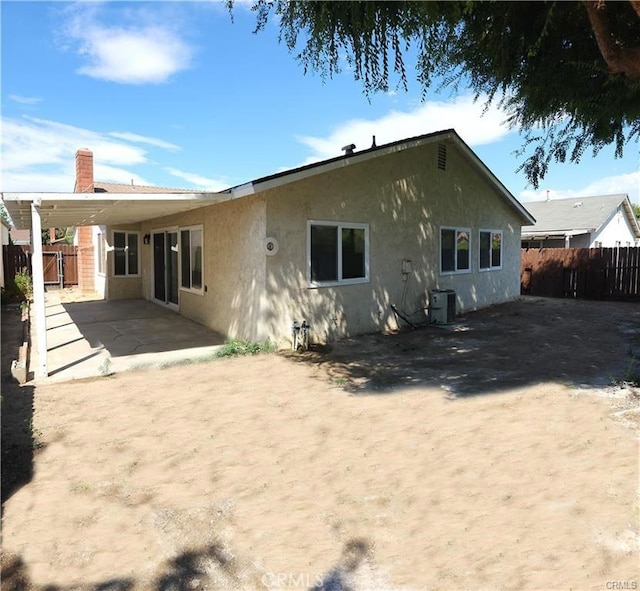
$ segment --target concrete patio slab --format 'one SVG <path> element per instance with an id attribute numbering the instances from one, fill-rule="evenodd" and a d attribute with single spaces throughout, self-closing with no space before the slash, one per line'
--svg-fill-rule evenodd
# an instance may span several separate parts
<path id="1" fill-rule="evenodd" d="M 101 300 L 85 301 L 67 301 L 75 298 L 66 290 L 62 291 L 51 289 L 45 295 L 47 334 L 48 378 L 38 378 L 38 382 L 63 381 L 107 375 L 144 367 L 153 367 L 205 358 L 214 354 L 224 343 L 224 336 L 159 305 L 142 300 L 106 301 Z M 35 323 L 32 323 L 32 336 L 31 367 L 35 367 L 39 352 Z"/>

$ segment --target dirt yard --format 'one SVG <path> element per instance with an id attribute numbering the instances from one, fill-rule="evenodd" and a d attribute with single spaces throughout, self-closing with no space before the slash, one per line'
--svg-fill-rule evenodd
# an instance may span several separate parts
<path id="1" fill-rule="evenodd" d="M 345 591 L 594 590 L 640 588 L 640 535 L 638 390 L 627 383 L 640 378 L 640 306 L 633 304 L 530 299 L 467 315 L 453 325 L 351 339 L 302 354 L 280 353 L 136 372 L 88 381 L 18 388 L 3 380 L 3 589 L 112 591 L 220 589 Z"/>

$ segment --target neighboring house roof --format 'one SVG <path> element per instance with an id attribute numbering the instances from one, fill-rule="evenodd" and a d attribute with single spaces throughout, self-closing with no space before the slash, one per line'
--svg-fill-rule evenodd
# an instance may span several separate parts
<path id="1" fill-rule="evenodd" d="M 31 245 L 31 230 L 27 229 L 22 229 L 12 228 L 10 231 L 10 236 L 13 243 L 17 245 Z"/>
<path id="2" fill-rule="evenodd" d="M 615 214 L 621 205 L 625 213 L 636 237 L 640 239 L 640 226 L 633 212 L 628 195 L 624 194 L 581 197 L 531 202 L 526 202 L 526 207 L 536 220 L 535 225 L 523 226 L 522 231 L 522 239 L 586 234 L 599 231 Z"/>
<path id="3" fill-rule="evenodd" d="M 369 148 L 264 177 L 218 192 L 200 192 L 181 189 L 168 189 L 111 183 L 94 182 L 95 193 L 5 193 L 3 197 L 15 223 L 21 227 L 30 227 L 31 221 L 30 202 L 39 200 L 43 226 L 57 227 L 104 224 L 110 225 L 139 222 L 228 200 L 241 198 L 372 159 L 433 143 L 450 142 L 454 144 L 472 167 L 493 186 L 499 196 L 520 218 L 523 223 L 534 223 L 535 219 L 527 210 L 508 190 L 452 128 Z"/>
<path id="4" fill-rule="evenodd" d="M 167 193 L 192 193 L 195 191 L 187 189 L 169 188 L 149 186 L 129 184 L 112 183 L 95 181 L 94 186 L 94 193 L 124 193 L 138 194 Z"/>

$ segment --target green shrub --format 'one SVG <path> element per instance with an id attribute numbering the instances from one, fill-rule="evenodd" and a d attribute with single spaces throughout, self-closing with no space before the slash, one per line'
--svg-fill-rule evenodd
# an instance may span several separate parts
<path id="1" fill-rule="evenodd" d="M 270 352 L 274 350 L 273 345 L 268 340 L 261 343 L 257 343 L 244 340 L 227 340 L 224 345 L 223 348 L 216 353 L 216 357 L 225 357 L 243 355 L 251 355 Z"/>
<path id="2" fill-rule="evenodd" d="M 14 283 L 17 290 L 22 296 L 25 300 L 29 302 L 33 300 L 33 289 L 32 278 L 25 267 L 15 274 Z"/>

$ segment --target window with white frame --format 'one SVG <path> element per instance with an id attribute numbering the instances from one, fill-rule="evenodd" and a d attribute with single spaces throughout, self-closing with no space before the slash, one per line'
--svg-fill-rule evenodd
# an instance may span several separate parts
<path id="1" fill-rule="evenodd" d="M 450 228 L 442 227 L 440 237 L 440 247 L 441 273 L 470 272 L 470 267 L 471 230 L 467 228 Z"/>
<path id="2" fill-rule="evenodd" d="M 310 284 L 315 286 L 326 285 L 362 283 L 369 281 L 369 224 L 315 221 L 308 221 L 308 275 Z"/>
<path id="3" fill-rule="evenodd" d="M 113 267 L 115 276 L 139 276 L 139 232 L 113 231 Z"/>
<path id="4" fill-rule="evenodd" d="M 502 268 L 502 250 L 503 236 L 502 231 L 494 230 L 481 230 L 479 234 L 479 266 L 480 270 L 496 270 Z"/>
<path id="5" fill-rule="evenodd" d="M 190 290 L 203 294 L 203 230 L 202 226 L 195 226 L 180 229 L 180 249 L 181 271 L 181 289 Z"/>
<path id="6" fill-rule="evenodd" d="M 97 236 L 97 272 L 100 274 L 105 274 L 106 264 L 106 242 L 104 233 L 98 231 Z"/>

